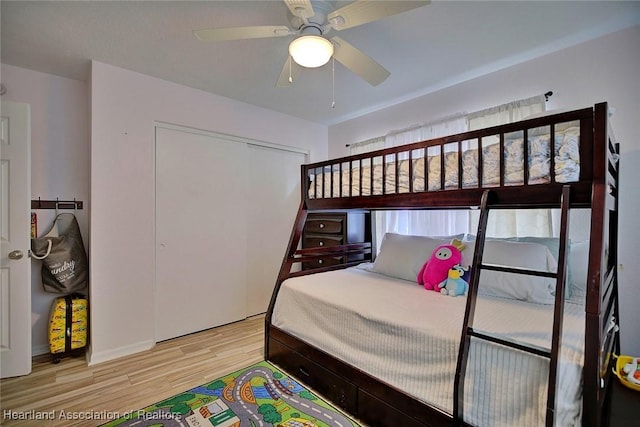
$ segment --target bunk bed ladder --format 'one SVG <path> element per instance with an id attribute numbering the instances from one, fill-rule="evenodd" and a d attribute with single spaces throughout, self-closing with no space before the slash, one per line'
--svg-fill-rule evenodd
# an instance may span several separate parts
<path id="1" fill-rule="evenodd" d="M 544 357 L 549 359 L 548 391 L 546 409 L 546 426 L 550 427 L 554 424 L 557 375 L 558 363 L 562 333 L 562 324 L 564 309 L 565 286 L 567 273 L 567 259 L 569 224 L 570 186 L 563 186 L 560 203 L 561 209 L 561 219 L 557 268 L 557 273 L 545 272 L 525 269 L 517 267 L 508 267 L 482 263 L 488 218 L 490 210 L 499 206 L 499 202 L 493 202 L 496 196 L 493 190 L 485 190 L 482 196 L 480 217 L 476 239 L 476 243 L 469 289 L 455 376 L 453 409 L 454 421 L 459 425 L 465 425 L 463 418 L 464 394 L 464 380 L 469 354 L 470 342 L 472 338 L 488 341 L 518 350 Z M 514 340 L 507 337 L 484 331 L 478 331 L 473 328 L 473 322 L 477 300 L 479 279 L 481 270 L 490 270 L 509 273 L 555 278 L 556 284 L 552 337 L 550 349 Z"/>

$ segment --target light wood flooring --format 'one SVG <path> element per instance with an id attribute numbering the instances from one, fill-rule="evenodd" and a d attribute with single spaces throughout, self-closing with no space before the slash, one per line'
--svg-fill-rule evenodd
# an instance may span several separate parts
<path id="1" fill-rule="evenodd" d="M 8 426 L 96 426 L 108 421 L 108 417 L 117 412 L 123 415 L 129 411 L 137 410 L 262 360 L 264 344 L 264 316 L 260 315 L 242 321 L 160 343 L 150 350 L 126 357 L 88 367 L 84 357 L 63 359 L 59 364 L 52 364 L 50 357 L 39 357 L 34 360 L 32 373 L 26 376 L 0 380 L 0 424 Z M 12 419 L 6 411 L 29 415 L 54 414 L 54 420 L 41 421 Z M 76 417 L 89 415 L 106 419 L 94 420 L 78 420 L 60 419 L 63 414 Z"/>

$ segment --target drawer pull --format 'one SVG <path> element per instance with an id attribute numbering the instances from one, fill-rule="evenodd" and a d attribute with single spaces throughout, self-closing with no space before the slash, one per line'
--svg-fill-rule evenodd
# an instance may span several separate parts
<path id="1" fill-rule="evenodd" d="M 320 227 L 321 229 L 325 227 L 325 224 L 324 223 L 320 223 L 319 225 L 319 229 Z"/>
<path id="2" fill-rule="evenodd" d="M 308 370 L 305 367 L 301 366 L 299 368 L 299 372 L 303 375 L 308 377 L 310 374 Z"/>
<path id="3" fill-rule="evenodd" d="M 324 246 L 324 242 L 322 241 L 320 241 L 319 244 L 319 246 Z"/>
<path id="4" fill-rule="evenodd" d="M 324 260 L 320 259 L 319 261 L 318 259 L 318 264 L 323 264 Z"/>

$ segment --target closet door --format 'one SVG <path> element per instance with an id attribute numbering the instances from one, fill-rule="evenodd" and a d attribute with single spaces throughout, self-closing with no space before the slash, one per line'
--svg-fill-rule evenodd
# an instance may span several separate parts
<path id="1" fill-rule="evenodd" d="M 204 132 L 157 126 L 156 131 L 155 153 L 156 157 L 156 269 L 155 310 L 156 342 L 246 318 L 246 249 L 247 201 L 247 144 Z"/>
<path id="2" fill-rule="evenodd" d="M 300 165 L 306 162 L 306 155 L 299 152 L 250 144 L 248 162 L 249 179 L 248 196 L 251 201 L 251 207 L 248 213 L 247 238 L 247 315 L 253 315 L 266 312 L 287 246 L 300 201 Z"/>

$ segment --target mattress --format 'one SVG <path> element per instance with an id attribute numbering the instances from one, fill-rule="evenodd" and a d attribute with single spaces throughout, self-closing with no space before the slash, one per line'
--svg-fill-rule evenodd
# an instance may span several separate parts
<path id="1" fill-rule="evenodd" d="M 466 301 L 466 297 L 448 297 L 436 292 L 426 290 L 414 283 L 377 274 L 359 266 L 346 269 L 287 279 L 279 291 L 272 318 L 273 325 L 395 387 L 422 401 L 449 413 L 453 412 L 453 384 Z M 464 420 L 471 424 L 481 426 L 538 426 L 544 424 L 549 363 L 548 359 L 472 338 L 464 392 Z M 474 329 L 505 335 L 517 340 L 549 348 L 552 328 L 553 306 L 479 295 Z M 564 426 L 581 425 L 581 378 L 584 342 L 584 306 L 577 304 L 566 303 L 556 407 L 556 425 Z"/>
<path id="2" fill-rule="evenodd" d="M 377 195 L 387 194 L 411 192 L 409 182 L 413 181 L 413 191 L 436 191 L 444 189 L 489 187 L 500 186 L 500 164 L 504 161 L 504 185 L 521 185 L 525 183 L 524 169 L 528 169 L 527 184 L 542 184 L 551 182 L 551 135 L 547 127 L 528 130 L 527 137 L 527 161 L 525 166 L 524 133 L 520 131 L 504 135 L 504 147 L 501 153 L 497 135 L 483 140 L 480 157 L 477 141 L 462 141 L 462 161 L 459 163 L 457 143 L 445 144 L 442 149 L 438 146 L 430 147 L 425 156 L 424 149 L 415 150 L 410 161 L 408 152 L 400 153 L 398 159 L 392 156 L 379 157 L 352 164 L 338 165 L 310 175 L 309 198 L 334 197 Z M 580 169 L 579 148 L 579 132 L 578 121 L 559 125 L 554 134 L 554 165 L 555 183 L 578 182 Z M 478 171 L 481 162 L 482 174 L 479 186 Z M 409 166 L 412 161 L 412 174 Z"/>

